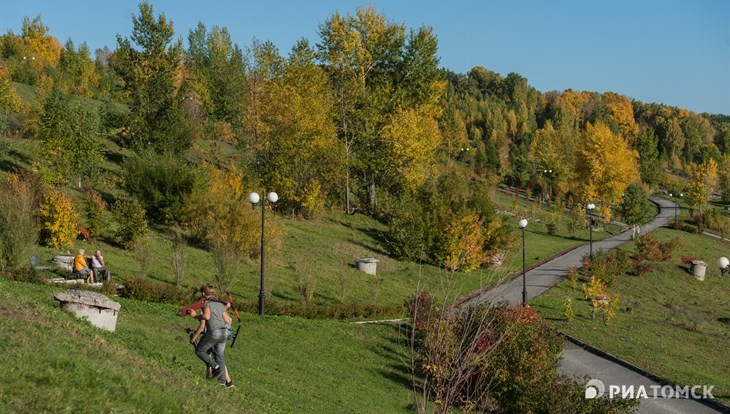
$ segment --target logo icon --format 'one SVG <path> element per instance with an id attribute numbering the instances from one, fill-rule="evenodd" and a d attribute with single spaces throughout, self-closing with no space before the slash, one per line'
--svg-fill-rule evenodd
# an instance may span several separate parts
<path id="1" fill-rule="evenodd" d="M 585 394 L 585 399 L 590 399 L 599 398 L 603 396 L 605 392 L 605 388 L 604 383 L 600 380 L 594 379 L 590 379 L 586 385 Z"/>

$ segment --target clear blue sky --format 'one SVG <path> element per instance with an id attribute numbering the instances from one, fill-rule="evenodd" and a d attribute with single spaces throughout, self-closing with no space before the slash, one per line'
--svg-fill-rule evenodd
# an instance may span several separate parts
<path id="1" fill-rule="evenodd" d="M 644 102 L 657 102 L 701 112 L 730 114 L 730 0 L 724 0 L 571 0 L 472 0 L 376 0 L 366 1 L 344 0 L 249 0 L 229 1 L 151 0 L 156 13 L 163 13 L 174 22 L 177 35 L 185 40 L 189 30 L 201 21 L 209 27 L 215 25 L 227 27 L 236 43 L 243 47 L 250 45 L 253 38 L 273 41 L 285 55 L 297 40 L 304 37 L 316 44 L 318 26 L 334 12 L 351 13 L 359 6 L 372 5 L 392 21 L 416 28 L 422 25 L 432 26 L 439 40 L 441 67 L 462 73 L 477 65 L 505 75 L 513 71 L 529 79 L 530 84 L 541 91 L 572 89 L 602 92 L 613 91 Z M 11 29 L 18 33 L 22 17 L 39 15 L 63 44 L 70 37 L 77 45 L 85 41 L 92 50 L 106 45 L 114 50 L 116 33 L 126 37 L 131 34 L 131 14 L 138 11 L 136 0 L 0 0 L 0 31 Z"/>

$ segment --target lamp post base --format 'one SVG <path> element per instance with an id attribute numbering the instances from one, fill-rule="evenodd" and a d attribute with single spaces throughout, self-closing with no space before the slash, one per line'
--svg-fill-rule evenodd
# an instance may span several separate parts
<path id="1" fill-rule="evenodd" d="M 264 316 L 265 302 L 266 295 L 262 290 L 259 294 L 259 314 L 260 316 Z"/>

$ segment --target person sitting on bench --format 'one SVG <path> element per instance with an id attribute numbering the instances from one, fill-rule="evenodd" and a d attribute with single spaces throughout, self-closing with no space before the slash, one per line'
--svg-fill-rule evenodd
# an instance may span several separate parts
<path id="1" fill-rule="evenodd" d="M 104 268 L 105 264 L 104 259 L 101 253 L 98 249 L 92 257 L 91 255 L 91 267 L 93 272 L 96 277 L 97 282 L 101 281 L 105 282 L 110 280 L 110 274 L 108 270 Z"/>
<path id="2" fill-rule="evenodd" d="M 93 282 L 94 272 L 89 268 L 86 259 L 90 257 L 84 255 L 85 251 L 86 250 L 80 249 L 74 259 L 73 268 L 73 272 L 86 277 L 86 282 L 90 284 Z"/>

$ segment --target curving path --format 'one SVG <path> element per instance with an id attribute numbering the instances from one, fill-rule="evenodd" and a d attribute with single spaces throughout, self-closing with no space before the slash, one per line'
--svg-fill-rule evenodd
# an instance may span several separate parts
<path id="1" fill-rule="evenodd" d="M 589 351 L 566 340 L 559 368 L 560 372 L 580 378 L 586 377 L 602 380 L 604 384 L 644 386 L 648 393 L 652 386 L 659 386 L 659 383 L 644 375 L 623 365 Z M 526 272 L 527 301 L 543 293 L 565 278 L 566 268 L 580 266 L 581 257 L 589 253 L 589 245 L 584 245 Z M 660 399 L 642 399 L 637 413 L 645 414 L 664 413 L 679 413 L 698 414 L 722 412 L 694 400 Z M 499 286 L 463 303 L 463 307 L 485 303 L 496 303 L 505 299 L 512 304 L 521 304 L 523 284 L 522 277 L 518 277 L 509 283 Z M 641 229 L 642 234 L 663 226 L 674 217 L 675 203 L 661 198 L 651 198 L 661 209 L 653 222 Z M 632 230 L 627 230 L 615 236 L 593 243 L 594 251 L 611 249 L 631 240 Z"/>

